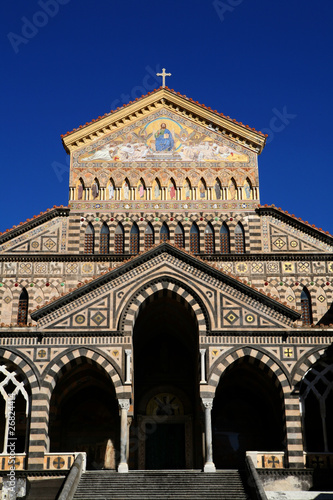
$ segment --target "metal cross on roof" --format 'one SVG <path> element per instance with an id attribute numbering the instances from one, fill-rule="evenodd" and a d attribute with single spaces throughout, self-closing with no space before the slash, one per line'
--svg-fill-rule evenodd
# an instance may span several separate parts
<path id="1" fill-rule="evenodd" d="M 157 73 L 156 76 L 162 76 L 162 86 L 164 89 L 165 85 L 165 77 L 167 76 L 171 76 L 171 73 L 167 73 L 164 71 L 166 71 L 164 67 L 162 70 L 162 73 Z"/>

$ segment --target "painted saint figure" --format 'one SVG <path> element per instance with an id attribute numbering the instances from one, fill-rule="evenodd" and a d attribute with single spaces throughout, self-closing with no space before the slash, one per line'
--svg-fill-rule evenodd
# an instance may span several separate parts
<path id="1" fill-rule="evenodd" d="M 125 182 L 123 186 L 124 199 L 128 200 L 129 198 L 129 187 L 126 181 Z"/>
<path id="2" fill-rule="evenodd" d="M 159 199 L 160 197 L 160 189 L 158 183 L 156 182 L 154 189 L 154 195 L 155 199 Z"/>
<path id="3" fill-rule="evenodd" d="M 190 200 L 191 198 L 191 192 L 189 182 L 187 181 L 185 185 L 185 196 L 186 200 Z"/>
<path id="4" fill-rule="evenodd" d="M 98 185 L 96 181 L 94 181 L 94 183 L 92 185 L 91 192 L 92 190 L 92 195 L 93 199 L 96 199 L 98 195 L 99 191 Z"/>
<path id="5" fill-rule="evenodd" d="M 251 197 L 251 187 L 248 181 L 246 181 L 244 187 L 244 188 L 246 199 L 250 199 Z"/>
<path id="6" fill-rule="evenodd" d="M 202 199 L 206 198 L 205 197 L 205 187 L 203 183 L 201 182 L 199 187 L 200 197 Z"/>
<path id="7" fill-rule="evenodd" d="M 170 199 L 175 199 L 176 195 L 176 191 L 174 185 L 171 183 L 169 186 Z"/>
<path id="8" fill-rule="evenodd" d="M 115 192 L 114 187 L 112 183 L 110 183 L 108 187 L 109 194 L 109 198 L 110 200 L 114 199 L 114 196 Z"/>
<path id="9" fill-rule="evenodd" d="M 142 199 L 144 196 L 144 188 L 141 182 L 138 187 L 138 190 L 140 199 Z"/>
<path id="10" fill-rule="evenodd" d="M 172 135 L 170 131 L 166 128 L 166 124 L 165 123 L 161 123 L 161 127 L 159 131 L 155 133 L 155 143 L 156 151 L 171 151 L 173 148 L 174 144 L 174 140 Z"/>
<path id="11" fill-rule="evenodd" d="M 220 185 L 218 181 L 217 180 L 214 187 L 215 191 L 216 199 L 221 199 L 221 190 Z"/>
<path id="12" fill-rule="evenodd" d="M 80 183 L 78 187 L 78 200 L 82 200 L 83 196 L 83 185 Z"/>

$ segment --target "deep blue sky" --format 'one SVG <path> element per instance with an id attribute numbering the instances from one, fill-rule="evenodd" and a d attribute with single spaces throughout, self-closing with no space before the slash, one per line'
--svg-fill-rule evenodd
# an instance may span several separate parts
<path id="1" fill-rule="evenodd" d="M 325 0 L 222 0 L 218 2 L 203 0 L 128 1 L 98 0 L 50 0 L 54 10 L 53 16 L 40 13 L 46 0 L 2 0 L 0 7 L 1 57 L 1 163 L 2 179 L 0 232 L 54 205 L 68 204 L 68 158 L 61 144 L 60 135 L 105 113 L 119 104 L 160 86 L 161 81 L 148 76 L 164 67 L 173 74 L 167 83 L 169 87 L 265 133 L 271 130 L 270 140 L 259 159 L 261 202 L 275 205 L 333 233 L 332 205 L 332 161 L 330 127 L 332 108 L 333 1 Z M 285 115 L 284 124 L 276 116 Z M 40 27 L 28 26 L 27 21 Z"/>

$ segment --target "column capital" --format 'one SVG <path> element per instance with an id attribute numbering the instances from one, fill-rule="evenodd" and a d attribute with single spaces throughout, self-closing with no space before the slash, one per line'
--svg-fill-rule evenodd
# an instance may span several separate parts
<path id="1" fill-rule="evenodd" d="M 127 355 L 131 355 L 132 351 L 131 349 L 125 349 L 125 354 Z"/>
<path id="2" fill-rule="evenodd" d="M 128 411 L 130 407 L 130 400 L 128 399 L 118 399 L 118 403 L 119 407 L 121 410 L 123 409 Z"/>
<path id="3" fill-rule="evenodd" d="M 205 409 L 209 409 L 211 410 L 213 406 L 213 400 L 215 399 L 211 398 L 200 398 L 202 399 L 202 403 Z"/>

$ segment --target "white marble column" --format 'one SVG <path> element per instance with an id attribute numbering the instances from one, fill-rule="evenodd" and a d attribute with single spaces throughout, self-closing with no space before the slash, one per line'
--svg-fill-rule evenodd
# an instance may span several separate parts
<path id="1" fill-rule="evenodd" d="M 216 472 L 216 468 L 213 462 L 213 456 L 212 435 L 211 412 L 213 405 L 213 398 L 202 398 L 202 402 L 205 410 L 205 430 L 206 452 L 206 459 L 204 467 L 204 472 Z"/>
<path id="2" fill-rule="evenodd" d="M 126 354 L 125 363 L 125 384 L 130 384 L 131 382 L 131 356 L 132 350 L 128 349 L 125 349 L 125 356 Z"/>
<path id="3" fill-rule="evenodd" d="M 201 363 L 201 378 L 200 383 L 206 383 L 206 372 L 205 359 L 206 349 L 200 349 Z"/>
<path id="4" fill-rule="evenodd" d="M 130 399 L 119 399 L 118 401 L 119 407 L 121 411 L 121 425 L 120 448 L 120 462 L 118 466 L 118 473 L 127 473 L 128 471 L 127 455 L 128 431 L 128 420 L 127 416 L 130 405 Z"/>

